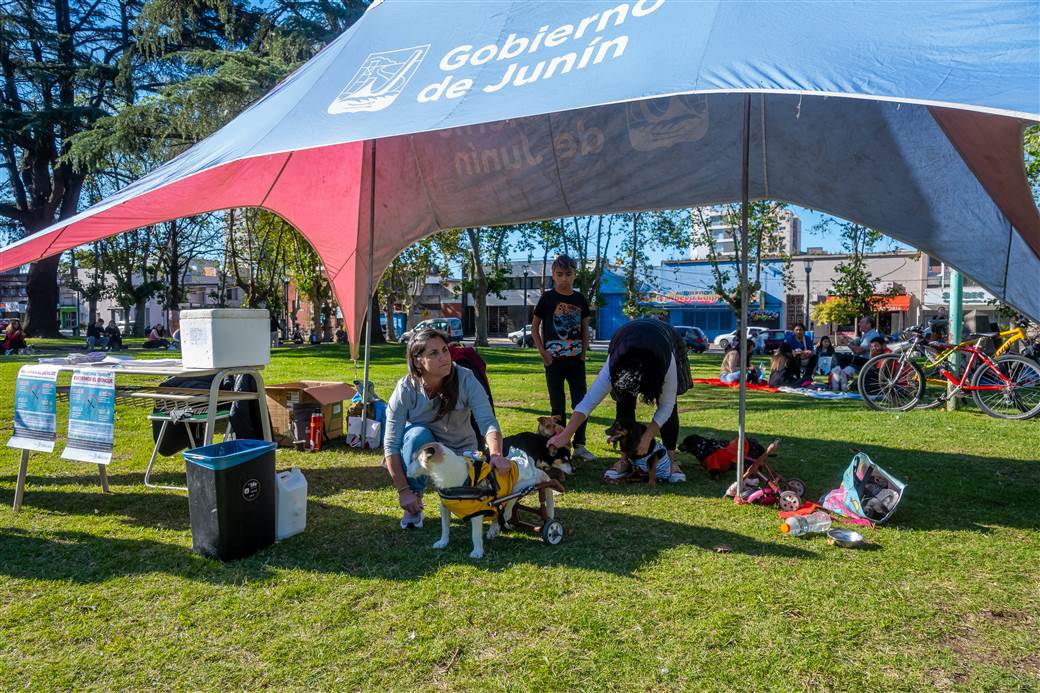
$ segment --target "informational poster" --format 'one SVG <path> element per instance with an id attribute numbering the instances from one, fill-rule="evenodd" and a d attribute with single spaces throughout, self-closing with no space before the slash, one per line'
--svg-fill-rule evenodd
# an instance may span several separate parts
<path id="1" fill-rule="evenodd" d="M 111 459 L 114 435 L 115 387 L 115 374 L 109 370 L 77 370 L 73 375 L 70 390 L 70 405 L 67 443 L 61 458 L 91 463 L 108 464 Z"/>
<path id="2" fill-rule="evenodd" d="M 7 442 L 8 447 L 49 453 L 54 449 L 56 429 L 56 379 L 59 371 L 57 367 L 49 365 L 26 365 L 20 369 L 16 380 L 14 416 L 14 434 Z"/>

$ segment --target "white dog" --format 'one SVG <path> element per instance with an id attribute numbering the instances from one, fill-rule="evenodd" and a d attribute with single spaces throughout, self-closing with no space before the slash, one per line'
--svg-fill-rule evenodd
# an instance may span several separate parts
<path id="1" fill-rule="evenodd" d="M 494 472 L 488 462 L 480 463 L 479 468 L 472 460 L 457 454 L 438 443 L 430 443 L 423 446 L 416 456 L 416 466 L 430 478 L 435 488 L 440 491 L 464 486 L 489 485 L 489 476 L 494 475 L 498 482 L 499 488 L 495 497 L 501 497 L 549 480 L 548 474 L 537 468 L 526 455 L 520 454 L 512 459 L 513 468 L 505 475 Z M 470 558 L 479 559 L 483 557 L 483 525 L 486 517 L 490 517 L 492 521 L 487 531 L 487 539 L 492 540 L 499 532 L 498 513 L 497 506 L 491 504 L 490 491 L 489 496 L 483 499 L 446 500 L 442 497 L 440 509 L 442 530 L 440 539 L 431 546 L 436 549 L 443 549 L 449 544 L 450 521 L 451 513 L 470 521 L 473 547 Z M 553 494 L 551 490 L 546 494 L 546 504 L 549 517 L 554 517 L 554 507 Z M 516 499 L 507 502 L 504 511 L 506 519 L 511 516 Z"/>

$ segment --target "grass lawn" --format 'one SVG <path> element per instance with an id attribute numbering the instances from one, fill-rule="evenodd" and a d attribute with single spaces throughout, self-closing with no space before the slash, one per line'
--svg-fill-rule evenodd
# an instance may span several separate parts
<path id="1" fill-rule="evenodd" d="M 748 407 L 749 431 L 763 439 L 784 438 L 775 467 L 807 482 L 812 497 L 836 485 L 856 446 L 909 485 L 891 525 L 865 532 L 873 550 L 850 551 L 827 546 L 823 538 L 781 537 L 775 509 L 736 506 L 720 497 L 727 482 L 712 482 L 691 458 L 683 458 L 690 482 L 672 487 L 605 486 L 598 479 L 611 458 L 602 432 L 613 416 L 607 404 L 594 412 L 589 446 L 603 458 L 582 468 L 556 505 L 569 533 L 562 545 L 549 548 L 533 537 L 506 534 L 489 544 L 485 560 L 471 562 L 468 532 L 459 526 L 447 551 L 430 549 L 438 533 L 435 506 L 424 530 L 405 532 L 398 528 L 399 509 L 377 455 L 337 447 L 318 455 L 280 451 L 278 467 L 301 466 L 309 483 L 308 531 L 248 559 L 225 565 L 193 555 L 185 495 L 146 488 L 140 483 L 152 444 L 145 408 L 119 408 L 111 494 L 100 495 L 94 468 L 34 455 L 23 511 L 11 513 L 18 452 L 0 451 L 0 688 L 285 689 L 738 689 L 743 690 L 1040 689 L 1040 465 L 1037 461 L 1038 422 L 998 422 L 973 409 L 881 415 L 855 402 L 819 402 L 800 397 L 751 392 Z M 506 433 L 528 430 L 548 406 L 540 360 L 532 350 L 485 349 L 501 421 Z M 344 348 L 278 348 L 264 376 L 270 384 L 300 378 L 351 380 L 356 374 Z M 736 392 L 697 386 L 679 400 L 683 431 L 731 436 L 736 427 Z M 377 347 L 373 378 L 385 398 L 404 371 L 401 346 Z M 0 358 L 0 441 L 10 435 L 15 374 L 25 359 Z M 159 465 L 159 482 L 182 483 L 183 461 L 169 457 Z M 718 356 L 692 357 L 697 377 L 717 375 Z M 732 545 L 732 554 L 713 553 L 718 543 Z M 68 417 L 59 410 L 59 438 Z"/>

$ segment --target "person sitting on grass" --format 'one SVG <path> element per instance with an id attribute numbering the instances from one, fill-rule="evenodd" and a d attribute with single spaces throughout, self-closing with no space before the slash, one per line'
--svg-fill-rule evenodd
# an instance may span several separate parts
<path id="1" fill-rule="evenodd" d="M 5 355 L 15 354 L 24 349 L 28 348 L 20 320 L 16 319 L 12 319 L 8 325 L 3 335 L 4 338 L 1 347 Z"/>
<path id="2" fill-rule="evenodd" d="M 107 344 L 108 348 L 113 351 L 120 351 L 123 347 L 122 336 L 119 328 L 114 320 L 110 320 L 107 326 L 104 330 L 105 335 L 108 341 Z"/>
<path id="3" fill-rule="evenodd" d="M 156 324 L 151 330 L 148 335 L 146 341 L 142 347 L 146 349 L 165 349 L 170 345 L 169 341 L 164 338 L 164 329 L 161 324 Z"/>
<path id="4" fill-rule="evenodd" d="M 869 316 L 865 316 L 860 319 L 858 326 L 862 336 L 849 344 L 850 354 L 838 353 L 834 356 L 842 367 L 851 367 L 858 371 L 866 362 L 869 358 L 870 344 L 873 339 L 881 336 L 874 326 L 874 319 Z"/>
<path id="5" fill-rule="evenodd" d="M 770 373 L 768 383 L 770 387 L 797 387 L 801 385 L 801 367 L 799 359 L 795 357 L 790 345 L 784 341 L 773 354 L 770 364 Z"/>
<path id="6" fill-rule="evenodd" d="M 676 456 L 679 427 L 677 407 L 677 396 L 686 392 L 691 384 L 685 339 L 668 324 L 659 320 L 641 319 L 628 322 L 615 332 L 609 344 L 607 360 L 586 395 L 574 410 L 564 430 L 549 439 L 549 444 L 560 448 L 568 446 L 574 434 L 609 392 L 616 402 L 615 422 L 636 422 L 637 399 L 657 406 L 636 447 L 637 459 L 645 459 L 652 451 L 652 444 L 658 431 L 671 463 L 669 482 L 687 481 Z M 604 478 L 615 479 L 632 472 L 632 464 L 623 452 L 617 462 Z"/>
<path id="7" fill-rule="evenodd" d="M 792 354 L 799 369 L 800 386 L 808 386 L 812 384 L 812 379 L 816 368 L 817 360 L 811 340 L 807 339 L 805 325 L 799 322 L 794 325 L 791 333 L 785 336 L 785 343 L 791 347 Z"/>
<path id="8" fill-rule="evenodd" d="M 829 375 L 834 361 L 835 350 L 832 344 L 829 336 L 822 336 L 819 341 L 815 349 L 815 353 L 818 371 L 823 375 Z"/>
<path id="9" fill-rule="evenodd" d="M 403 529 L 422 527 L 424 517 L 422 496 L 427 484 L 427 478 L 419 473 L 415 461 L 415 454 L 426 444 L 436 441 L 458 454 L 478 450 L 478 438 L 471 424 L 471 415 L 485 440 L 491 466 L 504 474 L 512 463 L 503 456 L 501 430 L 486 392 L 475 375 L 469 370 L 452 362 L 447 335 L 434 329 L 423 329 L 410 338 L 406 351 L 408 374 L 399 380 L 387 404 L 384 449 L 384 462 L 399 497 L 398 501 L 403 513 L 400 524 Z"/>
<path id="10" fill-rule="evenodd" d="M 727 348 L 720 369 L 720 381 L 727 384 L 738 382 L 740 375 L 739 365 L 740 361 L 739 346 L 732 342 Z M 753 384 L 758 383 L 762 375 L 752 364 L 754 341 L 748 338 L 746 356 L 747 382 Z"/>

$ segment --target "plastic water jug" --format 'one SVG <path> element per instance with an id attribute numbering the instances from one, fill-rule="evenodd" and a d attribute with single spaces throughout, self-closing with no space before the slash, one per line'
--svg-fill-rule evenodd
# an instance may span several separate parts
<path id="1" fill-rule="evenodd" d="M 276 474 L 276 539 L 280 541 L 303 532 L 306 526 L 307 482 L 299 468 L 294 467 L 289 471 Z"/>
<path id="2" fill-rule="evenodd" d="M 831 519 L 828 513 L 821 511 L 817 511 L 805 516 L 794 516 L 787 518 L 780 528 L 780 532 L 794 536 L 800 536 L 812 533 L 825 532 L 831 527 Z"/>

